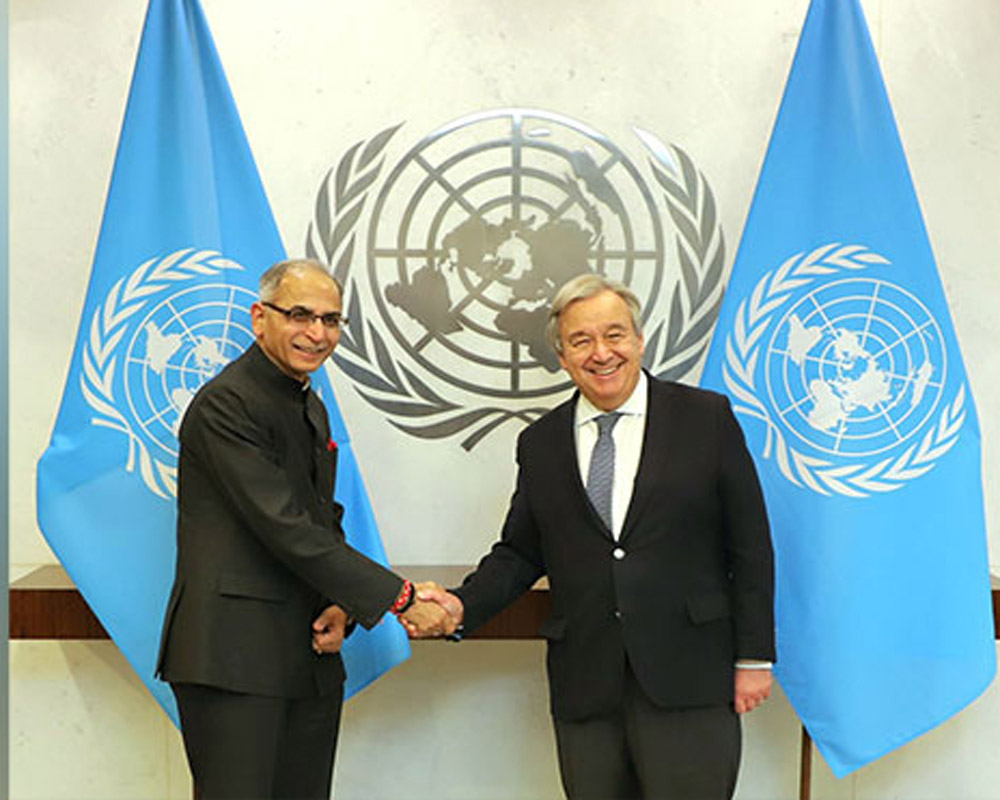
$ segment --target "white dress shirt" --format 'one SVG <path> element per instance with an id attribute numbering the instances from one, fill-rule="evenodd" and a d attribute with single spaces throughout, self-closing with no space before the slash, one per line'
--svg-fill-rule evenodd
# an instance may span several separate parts
<path id="1" fill-rule="evenodd" d="M 619 538 L 631 499 L 643 446 L 648 399 L 647 380 L 645 373 L 640 373 L 639 381 L 629 398 L 620 406 L 614 410 L 623 415 L 616 424 L 612 433 L 615 446 L 615 465 L 612 495 L 612 533 L 615 539 Z M 582 483 L 586 485 L 592 453 L 598 437 L 596 418 L 608 412 L 598 408 L 581 394 L 578 399 L 575 411 L 575 428 L 578 462 Z"/>

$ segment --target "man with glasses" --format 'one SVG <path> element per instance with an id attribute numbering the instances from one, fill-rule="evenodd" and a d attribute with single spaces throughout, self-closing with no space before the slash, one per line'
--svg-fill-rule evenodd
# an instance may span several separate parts
<path id="1" fill-rule="evenodd" d="M 178 484 L 178 547 L 176 577 L 164 624 L 157 674 L 170 682 L 178 702 L 186 751 L 200 800 L 220 798 L 329 798 L 345 673 L 339 651 L 346 629 L 355 622 L 369 629 L 391 610 L 419 629 L 447 633 L 454 629 L 440 605 L 416 600 L 414 586 L 347 545 L 339 523 L 344 509 L 333 500 L 336 460 L 326 410 L 310 386 L 309 376 L 334 352 L 343 325 L 341 288 L 318 261 L 303 260 L 278 263 L 261 276 L 259 301 L 250 308 L 256 343 L 197 392 L 181 424 Z"/>

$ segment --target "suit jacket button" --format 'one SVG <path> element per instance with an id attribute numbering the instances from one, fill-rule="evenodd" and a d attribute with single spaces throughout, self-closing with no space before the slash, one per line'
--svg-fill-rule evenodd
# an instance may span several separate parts
<path id="1" fill-rule="evenodd" d="M 622 613 L 618 610 L 614 610 L 614 618 L 620 621 L 622 618 Z"/>
<path id="2" fill-rule="evenodd" d="M 612 553 L 613 557 L 617 560 L 621 560 L 625 557 L 626 553 L 624 549 L 619 547 L 614 549 Z"/>

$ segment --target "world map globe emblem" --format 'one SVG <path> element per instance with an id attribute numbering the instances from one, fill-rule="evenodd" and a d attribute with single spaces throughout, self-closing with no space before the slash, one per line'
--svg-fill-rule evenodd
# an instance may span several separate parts
<path id="1" fill-rule="evenodd" d="M 773 420 L 779 421 L 799 439 L 827 455 L 863 458 L 894 449 L 925 427 L 940 402 L 947 377 L 947 358 L 941 329 L 925 305 L 911 293 L 891 283 L 873 279 L 849 278 L 822 284 L 796 300 L 772 329 L 765 360 L 765 379 Z"/>
<path id="2" fill-rule="evenodd" d="M 321 179 L 306 235 L 305 254 L 326 264 L 343 287 L 345 312 L 350 321 L 332 359 L 363 399 L 402 432 L 423 439 L 455 439 L 468 452 L 495 432 L 532 423 L 551 407 L 553 399 L 572 387 L 547 340 L 548 311 L 558 289 L 571 278 L 589 272 L 625 282 L 637 297 L 646 346 L 642 365 L 658 379 L 691 381 L 703 358 L 722 303 L 726 246 L 721 217 L 709 180 L 682 147 L 634 125 L 629 140 L 642 154 L 642 174 L 624 150 L 583 122 L 539 109 L 507 108 L 468 114 L 404 145 L 403 122 L 381 130 L 347 148 Z"/>
<path id="3" fill-rule="evenodd" d="M 382 322 L 398 347 L 421 369 L 462 390 L 492 397 L 538 397 L 561 391 L 568 385 L 545 338 L 546 309 L 559 286 L 572 276 L 589 269 L 624 280 L 645 300 L 644 317 L 649 315 L 664 278 L 664 235 L 660 215 L 648 186 L 626 154 L 600 134 L 577 121 L 547 112 L 506 108 L 465 117 L 427 136 L 402 157 L 387 177 L 372 208 L 367 247 L 367 285 Z"/>
<path id="4" fill-rule="evenodd" d="M 242 287 L 222 284 L 198 284 L 169 295 L 151 307 L 135 329 L 125 348 L 124 390 L 126 407 L 137 428 L 161 454 L 175 459 L 178 453 L 177 432 L 185 410 L 199 388 L 224 366 L 243 352 L 254 340 L 248 308 L 257 299 L 255 293 Z"/>

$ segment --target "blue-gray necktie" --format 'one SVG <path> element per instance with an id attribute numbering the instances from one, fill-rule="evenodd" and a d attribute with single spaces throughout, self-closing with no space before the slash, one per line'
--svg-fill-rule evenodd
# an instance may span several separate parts
<path id="1" fill-rule="evenodd" d="M 591 502 L 609 530 L 613 530 L 612 523 L 612 497 L 614 478 L 615 447 L 612 433 L 615 425 L 622 415 L 619 411 L 597 416 L 595 420 L 598 426 L 598 438 L 593 450 L 589 468 L 586 489 Z"/>

